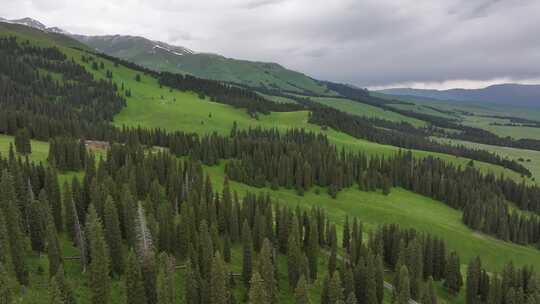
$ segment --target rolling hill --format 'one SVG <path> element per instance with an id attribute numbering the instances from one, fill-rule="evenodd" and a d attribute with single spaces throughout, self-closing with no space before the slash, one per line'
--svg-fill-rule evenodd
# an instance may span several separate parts
<path id="1" fill-rule="evenodd" d="M 42 31 L 69 35 L 93 49 L 106 54 L 134 62 L 140 65 L 154 70 L 188 74 L 202 78 L 241 84 L 250 87 L 259 88 L 274 89 L 299 93 L 321 94 L 330 95 L 334 94 L 322 83 L 302 73 L 288 69 L 276 63 L 251 61 L 229 58 L 216 54 L 195 52 L 187 48 L 149 39 L 143 37 L 122 35 L 88 36 L 69 33 L 57 27 L 48 27 L 42 23 L 31 18 L 24 18 L 14 20 L 0 19 L 0 21 L 28 26 Z"/>

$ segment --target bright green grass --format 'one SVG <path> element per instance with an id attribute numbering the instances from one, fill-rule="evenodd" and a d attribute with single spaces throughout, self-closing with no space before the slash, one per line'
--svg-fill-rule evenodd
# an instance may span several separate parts
<path id="1" fill-rule="evenodd" d="M 474 116 L 465 116 L 463 123 L 465 125 L 484 129 L 503 137 L 511 137 L 517 139 L 527 138 L 540 140 L 540 128 L 527 127 L 517 126 L 507 126 L 491 125 L 490 123 L 496 122 L 499 123 L 504 123 L 509 122 L 509 120 L 486 117 Z"/>
<path id="2" fill-rule="evenodd" d="M 466 141 L 451 139 L 441 138 L 437 138 L 437 140 L 447 143 L 463 145 L 467 147 L 486 150 L 497 154 L 504 157 L 518 161 L 521 157 L 524 161 L 520 161 L 521 164 L 531 171 L 531 172 L 537 181 L 540 177 L 540 151 L 522 149 L 482 144 Z"/>
<path id="3" fill-rule="evenodd" d="M 407 122 L 415 126 L 419 127 L 427 125 L 424 121 L 402 115 L 401 114 L 366 104 L 347 99 L 340 98 L 318 97 L 312 97 L 311 100 L 342 111 L 351 114 L 359 116 L 372 117 L 384 119 L 397 122 Z"/>
<path id="4" fill-rule="evenodd" d="M 256 93 L 272 101 L 279 103 L 298 103 L 294 100 L 283 96 L 278 96 L 270 95 L 259 92 Z"/>
<path id="5" fill-rule="evenodd" d="M 374 192 L 365 192 L 350 188 L 340 192 L 335 200 L 326 194 L 324 189 L 319 196 L 313 191 L 308 192 L 303 196 L 298 196 L 295 191 L 282 189 L 273 192 L 267 188 L 259 189 L 231 181 L 231 186 L 241 194 L 250 191 L 254 192 L 267 191 L 276 199 L 293 207 L 299 206 L 309 208 L 316 205 L 324 207 L 333 222 L 341 226 L 346 215 L 357 217 L 370 229 L 384 223 L 398 223 L 404 227 L 411 227 L 421 231 L 428 232 L 445 239 L 449 248 L 456 251 L 461 255 L 463 265 L 478 255 L 482 257 L 483 264 L 491 271 L 499 271 L 508 261 L 513 260 L 516 265 L 526 265 L 531 264 L 540 267 L 540 252 L 536 249 L 501 241 L 486 235 L 472 231 L 461 222 L 461 212 L 429 198 L 398 188 L 393 188 L 391 194 L 387 196 Z M 223 166 L 204 168 L 211 176 L 216 189 L 220 189 L 224 178 Z"/>
<path id="6" fill-rule="evenodd" d="M 49 145 L 47 142 L 33 140 L 31 141 L 32 153 L 28 155 L 29 159 L 33 161 L 45 163 L 47 159 L 48 155 Z M 0 135 L 0 155 L 7 156 L 9 152 L 9 147 L 11 143 L 15 150 L 14 143 L 14 137 L 4 135 Z"/>

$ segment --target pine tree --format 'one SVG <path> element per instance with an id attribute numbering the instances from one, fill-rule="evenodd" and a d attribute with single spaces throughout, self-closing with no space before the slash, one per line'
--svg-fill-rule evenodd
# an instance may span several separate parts
<path id="1" fill-rule="evenodd" d="M 269 239 L 264 239 L 262 247 L 258 257 L 257 266 L 257 270 L 263 280 L 265 287 L 265 289 L 270 299 L 271 303 L 275 303 L 277 299 L 278 294 L 276 277 L 274 272 L 275 268 L 272 262 L 272 249 Z"/>
<path id="2" fill-rule="evenodd" d="M 89 268 L 89 285 L 91 293 L 90 298 L 92 304 L 106 304 L 110 302 L 111 280 L 109 276 L 110 268 L 110 259 L 108 246 L 105 240 L 103 226 L 93 205 L 90 205 L 88 211 L 86 228 L 90 246 L 90 254 L 91 260 Z"/>
<path id="3" fill-rule="evenodd" d="M 209 292 L 210 304 L 227 304 L 229 297 L 227 286 L 227 273 L 226 268 L 224 262 L 221 257 L 219 250 L 215 255 L 212 261 L 211 273 L 210 280 L 210 288 Z"/>
<path id="4" fill-rule="evenodd" d="M 56 228 L 52 217 L 49 212 L 47 219 L 46 237 L 47 241 L 47 251 L 49 263 L 49 274 L 51 277 L 57 274 L 57 272 L 63 263 L 62 251 L 61 250 L 60 243 L 58 239 Z"/>
<path id="5" fill-rule="evenodd" d="M 0 303 L 3 304 L 8 304 L 13 303 L 14 294 L 13 293 L 13 284 L 9 275 L 2 263 L 0 263 Z"/>
<path id="6" fill-rule="evenodd" d="M 446 267 L 445 286 L 449 289 L 451 294 L 455 295 L 459 293 L 463 283 L 460 268 L 460 262 L 457 253 L 453 252 L 449 255 Z"/>
<path id="7" fill-rule="evenodd" d="M 329 304 L 330 303 L 335 303 L 339 301 L 343 301 L 343 289 L 342 287 L 339 273 L 337 272 L 338 271 L 334 272 L 329 282 L 328 293 Z"/>
<path id="8" fill-rule="evenodd" d="M 399 284 L 395 291 L 395 297 L 394 303 L 399 304 L 408 304 L 409 302 L 410 296 L 409 273 L 406 266 L 401 266 L 401 268 L 399 274 Z"/>
<path id="9" fill-rule="evenodd" d="M 345 222 L 343 228 L 343 243 L 342 245 L 346 252 L 350 252 L 350 234 L 349 219 L 347 215 L 345 218 Z"/>
<path id="10" fill-rule="evenodd" d="M 74 209 L 75 205 L 73 202 L 73 198 L 72 189 L 66 181 L 63 187 L 63 198 L 62 198 L 64 209 L 64 223 L 65 227 L 64 228 L 67 233 L 70 240 L 74 242 L 76 238 L 74 218 L 74 212 L 78 212 Z"/>
<path id="11" fill-rule="evenodd" d="M 248 287 L 249 283 L 252 278 L 253 264 L 253 249 L 251 231 L 248 222 L 244 221 L 242 232 L 243 247 L 242 266 L 242 278 L 245 286 Z"/>
<path id="12" fill-rule="evenodd" d="M 307 282 L 305 276 L 302 276 L 299 281 L 295 290 L 295 303 L 298 304 L 311 304 L 311 301 L 309 295 L 309 287 Z"/>
<path id="13" fill-rule="evenodd" d="M 126 304 L 146 304 L 147 302 L 145 291 L 144 284 L 141 267 L 139 262 L 134 251 L 130 250 L 128 254 L 126 262 L 125 279 L 125 283 Z"/>
<path id="14" fill-rule="evenodd" d="M 11 257 L 9 240 L 8 233 L 5 222 L 3 210 L 0 207 L 0 265 L 3 265 L 4 271 L 9 272 L 13 271 L 13 266 Z"/>
<path id="15" fill-rule="evenodd" d="M 75 304 L 76 302 L 74 293 L 72 287 L 65 277 L 63 268 L 64 267 L 60 266 L 56 274 L 51 280 L 52 280 L 56 281 L 57 285 L 59 288 L 62 295 L 62 299 L 63 299 L 65 304 Z"/>
<path id="16" fill-rule="evenodd" d="M 175 304 L 175 293 L 174 270 L 174 260 L 165 253 L 161 253 L 158 259 L 159 261 L 157 278 L 156 282 L 156 286 L 157 304 Z"/>
<path id="17" fill-rule="evenodd" d="M 105 203 L 104 212 L 104 224 L 107 244 L 110 252 L 112 267 L 113 272 L 119 275 L 123 272 L 123 259 L 122 240 L 119 221 L 118 215 L 117 211 L 116 206 L 111 196 L 108 197 Z"/>
<path id="18" fill-rule="evenodd" d="M 428 281 L 425 286 L 421 300 L 421 304 L 437 304 L 437 298 L 434 285 L 433 278 L 429 277 Z"/>
<path id="19" fill-rule="evenodd" d="M 187 304 L 200 304 L 200 297 L 199 295 L 200 287 L 198 279 L 200 276 L 197 271 L 196 267 L 193 263 L 189 259 L 186 263 L 186 272 L 184 284 L 184 302 Z"/>
<path id="20" fill-rule="evenodd" d="M 258 272 L 254 272 L 252 277 L 250 281 L 249 300 L 248 304 L 271 304 L 270 299 L 266 291 L 263 283 L 264 283 L 261 277 Z"/>
<path id="21" fill-rule="evenodd" d="M 22 129 L 21 129 L 16 132 L 14 142 L 15 142 L 15 146 L 17 153 L 24 154 L 24 155 L 29 154 L 31 154 L 31 147 L 30 136 L 28 131 L 26 128 Z"/>
<path id="22" fill-rule="evenodd" d="M 479 303 L 478 295 L 479 293 L 480 284 L 481 266 L 479 258 L 477 258 L 470 262 L 468 266 L 467 272 L 466 287 L 466 295 L 465 299 L 467 304 L 474 304 Z"/>
<path id="23" fill-rule="evenodd" d="M 18 281 L 20 284 L 27 285 L 29 281 L 27 266 L 25 258 L 24 237 L 21 227 L 20 219 L 21 219 L 20 213 L 17 204 L 17 198 L 12 177 L 7 170 L 3 172 L 0 183 L 0 207 L 3 211 L 9 239 L 11 260 L 14 266 L 14 270 Z"/>
<path id="24" fill-rule="evenodd" d="M 57 280 L 51 280 L 51 282 L 48 288 L 49 294 L 48 304 L 65 304 L 61 291 L 56 281 Z"/>
<path id="25" fill-rule="evenodd" d="M 350 292 L 347 298 L 346 303 L 347 304 L 358 304 L 358 302 L 354 292 Z"/>

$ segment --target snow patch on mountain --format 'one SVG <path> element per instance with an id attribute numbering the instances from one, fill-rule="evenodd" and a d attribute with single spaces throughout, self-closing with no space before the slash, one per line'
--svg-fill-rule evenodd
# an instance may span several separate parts
<path id="1" fill-rule="evenodd" d="M 34 19 L 26 17 L 27 18 L 17 19 L 11 19 L 11 20 L 0 17 L 0 22 L 2 22 L 27 26 L 36 29 L 47 32 L 67 35 L 70 34 L 70 33 L 60 28 L 56 27 L 48 27 L 42 23 Z"/>

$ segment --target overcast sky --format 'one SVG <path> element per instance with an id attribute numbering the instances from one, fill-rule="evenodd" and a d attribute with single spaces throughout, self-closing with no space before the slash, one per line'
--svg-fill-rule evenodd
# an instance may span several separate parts
<path id="1" fill-rule="evenodd" d="M 319 79 L 346 82 L 365 87 L 409 86 L 422 88 L 479 87 L 500 82 L 540 83 L 540 0 L 193 0 L 189 1 L 177 0 L 0 0 L 1 16 L 7 18 L 32 17 L 49 26 L 57 26 L 74 33 L 99 35 L 104 34 L 124 34 L 137 35 L 187 47 L 196 51 L 212 52 L 235 58 L 276 62 Z"/>

